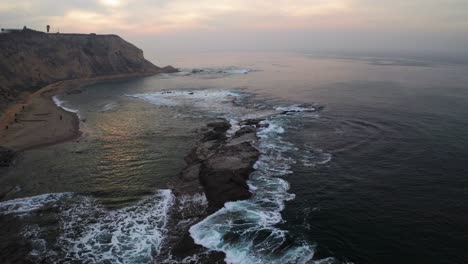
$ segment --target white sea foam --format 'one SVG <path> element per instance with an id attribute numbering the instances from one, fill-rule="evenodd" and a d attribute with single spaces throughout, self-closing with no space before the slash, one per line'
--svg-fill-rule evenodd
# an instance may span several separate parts
<path id="1" fill-rule="evenodd" d="M 90 200 L 66 211 L 62 219 L 63 233 L 58 241 L 65 247 L 66 258 L 86 263 L 151 263 L 154 257 L 160 250 L 165 234 L 170 209 L 175 199 L 170 190 L 160 190 L 155 194 L 141 201 L 135 205 L 117 210 L 109 211 L 99 207 Z M 93 219 L 93 215 L 99 216 Z M 84 221 L 86 225 L 82 226 Z"/>
<path id="2" fill-rule="evenodd" d="M 115 102 L 110 102 L 112 103 L 107 103 L 101 108 L 100 112 L 107 112 L 112 110 L 116 108 L 119 105 Z"/>
<path id="3" fill-rule="evenodd" d="M 29 213 L 48 208 L 55 208 L 51 213 L 56 214 L 60 224 L 59 229 L 60 234 L 55 245 L 46 245 L 47 231 L 42 226 L 36 225 L 26 226 L 21 235 L 31 243 L 32 249 L 30 255 L 39 259 L 47 259 L 54 263 L 152 263 L 154 256 L 158 254 L 167 231 L 166 226 L 169 215 L 169 211 L 174 202 L 174 198 L 170 190 L 160 190 L 154 194 L 131 206 L 115 210 L 108 210 L 99 205 L 95 199 L 71 193 L 56 193 L 12 200 L 0 203 L 0 214 L 6 214 L 18 216 L 27 216 Z M 197 201 L 203 201 L 203 197 L 195 197 Z M 61 252 L 54 252 L 53 248 L 57 249 Z"/>
<path id="4" fill-rule="evenodd" d="M 73 193 L 52 193 L 48 194 L 44 194 L 36 196 L 30 197 L 20 198 L 12 200 L 6 201 L 0 203 L 0 215 L 20 214 L 27 214 L 38 210 L 46 206 L 53 206 L 61 199 L 66 197 L 70 197 Z"/>
<path id="5" fill-rule="evenodd" d="M 184 207 L 187 205 L 192 204 L 200 205 L 203 206 L 207 206 L 208 204 L 207 198 L 206 197 L 204 193 L 197 193 L 193 195 L 183 195 L 178 198 L 178 200 L 179 206 Z"/>
<path id="6" fill-rule="evenodd" d="M 279 106 L 275 107 L 275 110 L 281 111 L 292 112 L 313 112 L 317 111 L 317 108 L 312 106 L 302 105 L 298 104 L 294 104 L 296 105 L 283 106 Z"/>
<path id="7" fill-rule="evenodd" d="M 29 255 L 34 257 L 38 257 L 42 255 L 46 252 L 47 248 L 47 244 L 45 239 L 41 238 L 40 234 L 41 230 L 41 228 L 37 225 L 31 225 L 24 228 L 24 229 L 21 233 L 22 236 L 30 241 L 32 250 L 29 254 Z"/>
<path id="8" fill-rule="evenodd" d="M 206 197 L 204 193 L 197 193 L 193 195 L 183 195 L 177 198 L 177 211 L 181 214 L 182 218 L 199 213 L 205 210 L 208 206 L 208 202 Z M 187 219 L 187 223 L 188 222 L 192 221 L 189 219 Z"/>
<path id="9" fill-rule="evenodd" d="M 56 95 L 52 97 L 52 98 L 55 104 L 59 107 L 65 110 L 66 111 L 78 114 L 79 112 L 79 110 L 71 108 L 66 106 L 67 101 L 64 101 L 60 99 L 58 95 Z"/>
<path id="10" fill-rule="evenodd" d="M 224 90 L 175 90 L 171 91 L 166 91 L 151 93 L 147 93 L 127 95 L 127 96 L 140 99 L 157 106 L 162 106 L 179 107 L 218 114 L 228 114 L 233 111 L 234 107 L 233 103 L 241 97 L 240 93 Z"/>
<path id="11" fill-rule="evenodd" d="M 313 147 L 309 145 L 305 145 L 301 156 L 302 156 L 301 161 L 304 166 L 309 167 L 313 167 L 326 164 L 332 160 L 332 155 L 323 151 L 322 149 Z"/>
<path id="12" fill-rule="evenodd" d="M 195 75 L 199 76 L 203 78 L 220 78 L 225 77 L 231 75 L 236 75 L 247 74 L 255 71 L 255 70 L 247 68 L 243 68 L 232 66 L 228 67 L 207 68 L 193 69 L 187 69 L 182 71 L 185 72 L 185 75 Z"/>
<path id="13" fill-rule="evenodd" d="M 284 128 L 280 125 L 276 123 L 265 121 L 261 121 L 261 124 L 268 124 L 268 126 L 264 128 L 261 129 L 258 133 L 258 135 L 260 138 L 267 139 L 273 135 L 282 134 L 285 132 Z M 272 146 L 275 145 L 276 142 L 272 142 L 270 143 L 266 143 Z"/>
<path id="14" fill-rule="evenodd" d="M 284 208 L 285 201 L 294 199 L 294 195 L 288 193 L 289 184 L 280 177 L 291 173 L 290 166 L 295 161 L 285 156 L 285 152 L 292 149 L 294 145 L 288 144 L 281 145 L 281 139 L 280 134 L 284 133 L 284 128 L 278 123 L 270 121 L 268 127 L 261 130 L 258 134 L 261 139 L 259 147 L 262 153 L 259 160 L 254 164 L 256 171 L 252 173 L 248 183 L 254 193 L 253 198 L 246 200 L 226 203 L 224 207 L 197 224 L 191 227 L 189 231 L 195 242 L 211 250 L 220 251 L 226 253 L 226 263 L 305 263 L 313 258 L 314 250 L 313 246 L 305 244 L 290 245 L 283 247 L 287 240 L 287 232 L 274 226 L 282 221 L 281 212 Z"/>
<path id="15" fill-rule="evenodd" d="M 226 73 L 237 74 L 245 74 L 249 73 L 253 71 L 252 69 L 242 68 L 232 67 L 228 67 L 230 68 L 227 68 L 223 70 L 222 71 Z"/>
<path id="16" fill-rule="evenodd" d="M 226 131 L 226 135 L 229 137 L 232 137 L 237 131 L 241 129 L 241 125 L 239 124 L 239 120 L 235 119 L 231 119 L 229 120 L 231 127 Z"/>

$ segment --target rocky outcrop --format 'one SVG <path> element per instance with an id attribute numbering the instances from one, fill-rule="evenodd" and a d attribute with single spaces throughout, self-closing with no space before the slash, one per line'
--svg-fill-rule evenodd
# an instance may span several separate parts
<path id="1" fill-rule="evenodd" d="M 116 35 L 74 34 L 48 34 L 31 30 L 25 30 L 18 32 L 0 34 L 0 111 L 4 109 L 7 104 L 15 99 L 24 92 L 32 92 L 51 83 L 63 80 L 121 74 L 136 73 L 146 73 L 173 72 L 178 70 L 170 66 L 162 68 L 156 66 L 144 58 L 142 50 Z"/>
<path id="2" fill-rule="evenodd" d="M 235 133 L 231 138 L 227 138 L 226 133 L 231 126 L 227 120 L 224 120 L 210 123 L 206 126 L 210 129 L 205 132 L 201 141 L 190 153 L 186 158 L 187 166 L 180 175 L 180 179 L 185 182 L 196 181 L 202 186 L 208 202 L 211 211 L 221 208 L 226 202 L 247 199 L 252 195 L 246 182 L 250 174 L 253 170 L 253 165 L 259 157 L 260 153 L 254 146 L 257 139 L 255 126 L 250 127 L 247 132 L 245 127 Z"/>
<path id="3" fill-rule="evenodd" d="M 222 119 L 208 124 L 202 135 L 200 141 L 185 158 L 187 165 L 170 185 L 176 197 L 176 205 L 173 214 L 170 228 L 171 232 L 168 236 L 166 249 L 171 252 L 164 252 L 161 256 L 170 255 L 176 261 L 183 259 L 194 254 L 198 254 L 202 263 L 224 263 L 224 254 L 219 252 L 211 252 L 200 254 L 204 249 L 194 243 L 188 232 L 188 228 L 217 210 L 223 207 L 226 202 L 248 199 L 252 196 L 247 181 L 260 154 L 255 146 L 257 142 L 257 128 L 265 125 L 259 124 L 261 120 L 245 120 L 241 129 L 230 136 L 226 135 L 231 126 L 227 120 Z M 194 197 L 202 197 L 206 197 L 206 203 L 195 202 Z"/>

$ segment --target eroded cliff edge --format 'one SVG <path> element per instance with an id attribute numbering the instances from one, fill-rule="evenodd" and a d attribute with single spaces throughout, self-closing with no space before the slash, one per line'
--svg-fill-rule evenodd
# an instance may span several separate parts
<path id="1" fill-rule="evenodd" d="M 86 78 L 118 74 L 141 73 L 153 74 L 163 72 L 173 72 L 177 70 L 170 66 L 162 68 L 154 65 L 143 57 L 143 51 L 132 44 L 115 35 L 77 34 L 51 34 L 30 30 L 24 30 L 20 32 L 0 34 L 0 113 L 4 110 L 8 104 L 19 98 L 22 94 L 34 92 L 47 85 L 58 81 L 82 78 Z"/>

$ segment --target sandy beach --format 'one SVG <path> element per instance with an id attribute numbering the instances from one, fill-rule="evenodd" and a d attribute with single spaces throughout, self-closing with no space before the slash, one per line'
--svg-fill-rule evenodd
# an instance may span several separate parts
<path id="1" fill-rule="evenodd" d="M 23 151 L 31 149 L 60 143 L 78 138 L 80 136 L 79 125 L 80 120 L 76 114 L 71 112 L 66 111 L 55 104 L 52 99 L 53 96 L 72 91 L 77 91 L 84 87 L 95 83 L 107 81 L 148 76 L 156 73 L 134 73 L 132 74 L 127 74 L 103 76 L 92 78 L 68 80 L 55 83 L 46 86 L 30 95 L 21 102 L 11 105 L 5 112 L 1 118 L 0 123 L 0 145 L 16 151 Z"/>

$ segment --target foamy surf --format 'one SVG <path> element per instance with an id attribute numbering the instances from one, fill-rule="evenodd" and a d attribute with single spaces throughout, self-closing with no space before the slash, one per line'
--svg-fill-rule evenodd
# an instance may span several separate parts
<path id="1" fill-rule="evenodd" d="M 225 118 L 231 120 L 231 124 L 235 124 L 229 133 L 234 133 L 238 122 L 243 119 L 256 118 L 262 118 L 273 115 L 279 112 L 273 109 L 262 109 L 245 107 L 244 103 L 250 95 L 236 90 L 223 90 L 213 89 L 193 90 L 185 89 L 183 90 L 172 90 L 148 93 L 132 94 L 127 94 L 126 96 L 138 99 L 159 107 L 173 107 L 180 111 L 184 111 L 189 112 L 191 116 L 194 116 L 194 112 L 199 113 L 205 117 Z"/>
<path id="2" fill-rule="evenodd" d="M 252 108 L 243 107 L 243 102 L 250 95 L 233 90 L 219 90 L 215 89 L 191 90 L 172 90 L 149 93 L 133 94 L 129 94 L 126 96 L 138 99 L 159 107 L 172 107 L 193 117 L 195 113 L 199 114 L 204 117 L 212 117 L 236 120 L 267 116 L 278 112 L 270 109 L 260 110 Z"/>
<path id="3" fill-rule="evenodd" d="M 31 197 L 21 198 L 16 199 L 2 202 L 0 202 L 0 215 L 19 215 L 31 213 L 40 209 L 47 205 L 52 206 L 56 206 L 56 203 L 61 199 L 70 197 L 73 193 L 51 193 L 47 194 L 44 194 Z"/>
<path id="4" fill-rule="evenodd" d="M 282 177 L 291 173 L 290 167 L 295 161 L 287 157 L 285 152 L 293 149 L 292 144 L 282 144 L 281 134 L 285 131 L 280 122 L 270 120 L 268 127 L 263 129 L 259 132 L 260 142 L 259 148 L 262 153 L 259 159 L 254 166 L 256 171 L 251 174 L 249 184 L 254 195 L 248 200 L 226 203 L 224 207 L 197 224 L 191 227 L 189 231 L 195 242 L 211 250 L 221 251 L 226 254 L 225 262 L 231 263 L 305 263 L 313 259 L 314 247 L 306 243 L 287 245 L 288 232 L 275 226 L 282 221 L 281 212 L 284 208 L 284 203 L 289 200 L 294 199 L 294 195 L 288 192 L 289 184 Z"/>
<path id="5" fill-rule="evenodd" d="M 204 68 L 187 70 L 185 70 L 191 74 L 189 75 L 195 75 L 207 78 L 218 78 L 225 77 L 231 75 L 239 75 L 246 74 L 256 71 L 252 69 L 230 66 L 231 67 L 209 68 Z"/>
<path id="6" fill-rule="evenodd" d="M 306 144 L 304 147 L 304 149 L 301 153 L 301 159 L 300 159 L 303 165 L 303 166 L 310 167 L 315 167 L 320 165 L 324 165 L 331 161 L 332 159 L 332 155 L 323 151 L 322 149 L 311 146 Z"/>
<path id="7" fill-rule="evenodd" d="M 52 97 L 53 100 L 56 105 L 61 108 L 68 112 L 79 114 L 79 110 L 71 108 L 67 106 L 66 105 L 67 101 L 64 101 L 60 99 L 58 95 L 56 95 Z"/>
<path id="8" fill-rule="evenodd" d="M 132 206 L 123 208 L 118 210 L 108 211 L 100 207 L 87 209 L 92 211 L 83 215 L 83 208 L 76 207 L 68 211 L 63 218 L 64 232 L 60 238 L 61 243 L 66 246 L 66 258 L 88 263 L 151 263 L 153 259 L 159 252 L 166 233 L 166 226 L 169 215 L 169 211 L 174 202 L 174 198 L 170 190 L 162 190 Z M 91 213 L 103 215 L 98 217 L 91 223 L 83 228 L 78 232 L 75 231 L 80 224 L 78 219 L 82 219 Z"/>
<path id="9" fill-rule="evenodd" d="M 293 104 L 295 105 L 279 106 L 275 107 L 276 110 L 284 112 L 289 112 L 293 113 L 298 112 L 315 112 L 321 108 L 322 107 L 317 107 L 304 104 Z"/>
<path id="10" fill-rule="evenodd" d="M 43 194 L 38 196 L 16 199 L 0 203 L 0 214 L 22 217 L 26 217 L 30 214 L 44 210 L 49 211 L 54 208 L 50 213 L 56 216 L 59 223 L 58 229 L 59 235 L 54 244 L 46 244 L 46 239 L 50 226 L 26 225 L 21 235 L 30 242 L 32 249 L 29 255 L 32 259 L 45 260 L 51 263 L 152 263 L 154 256 L 159 253 L 167 231 L 166 226 L 171 208 L 174 202 L 174 198 L 170 190 L 160 190 L 132 206 L 116 210 L 109 210 L 101 206 L 95 199 L 71 193 Z"/>
<path id="11" fill-rule="evenodd" d="M 240 98 L 240 94 L 231 91 L 221 90 L 173 90 L 169 91 L 164 91 L 153 93 L 132 94 L 127 96 L 140 99 L 157 106 L 173 106 L 190 107 L 202 110 L 220 112 L 227 112 L 232 106 L 232 102 Z"/>

